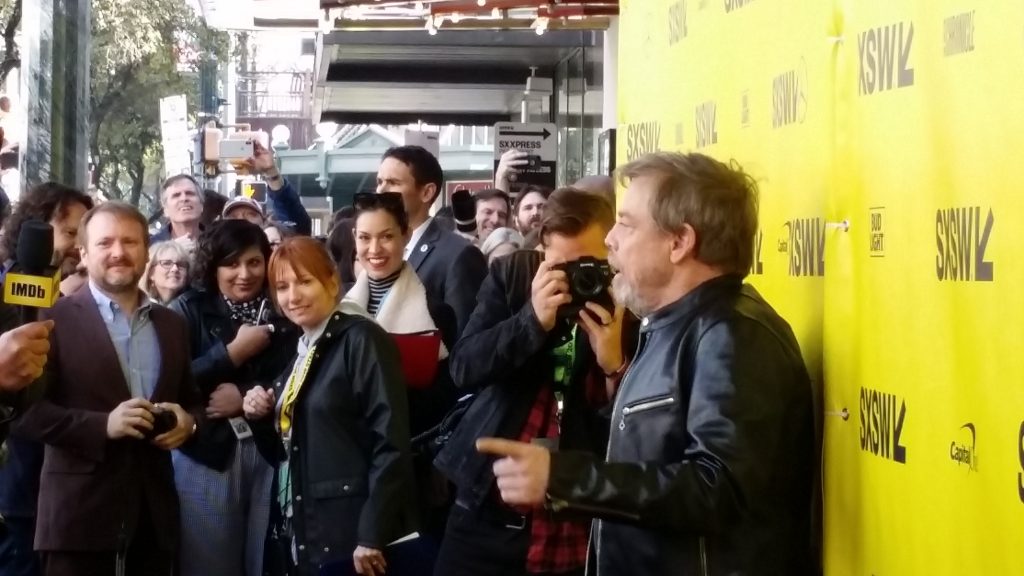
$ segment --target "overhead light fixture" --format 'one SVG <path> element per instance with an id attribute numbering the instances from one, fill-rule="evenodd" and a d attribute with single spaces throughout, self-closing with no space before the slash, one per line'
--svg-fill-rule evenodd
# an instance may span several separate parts
<path id="1" fill-rule="evenodd" d="M 480 7 L 484 7 L 486 4 L 486 0 L 477 0 L 477 5 Z"/>
<path id="2" fill-rule="evenodd" d="M 544 34 L 548 26 L 549 18 L 545 17 L 539 17 L 532 23 L 531 27 L 535 29 L 536 34 L 539 36 Z"/>
<path id="3" fill-rule="evenodd" d="M 272 129 L 271 133 L 272 145 L 288 144 L 291 134 L 290 130 L 285 124 L 278 124 Z"/>
<path id="4" fill-rule="evenodd" d="M 450 18 L 453 24 L 458 24 L 461 19 L 461 15 L 457 12 L 455 12 L 451 14 Z"/>
<path id="5" fill-rule="evenodd" d="M 321 139 L 326 139 L 334 135 L 337 131 L 338 127 L 337 123 L 328 121 L 329 122 L 322 122 L 315 125 L 315 131 Z"/>

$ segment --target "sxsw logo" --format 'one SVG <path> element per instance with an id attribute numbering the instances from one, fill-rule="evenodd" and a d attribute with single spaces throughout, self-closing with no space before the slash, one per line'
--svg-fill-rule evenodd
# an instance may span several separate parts
<path id="1" fill-rule="evenodd" d="M 725 9 L 726 13 L 730 13 L 736 10 L 738 10 L 752 3 L 755 0 L 725 0 Z"/>
<path id="2" fill-rule="evenodd" d="M 744 90 L 741 95 L 741 112 L 740 116 L 741 120 L 741 127 L 746 128 L 750 126 L 750 113 L 749 92 L 748 90 Z"/>
<path id="3" fill-rule="evenodd" d="M 716 114 L 717 106 L 714 101 L 708 101 L 697 106 L 695 110 L 696 140 L 696 147 L 699 149 L 718 143 L 717 122 Z"/>
<path id="4" fill-rule="evenodd" d="M 991 208 L 987 208 L 987 215 L 983 224 L 981 218 L 985 211 L 980 206 L 940 209 L 936 211 L 935 228 L 937 253 L 936 258 L 936 273 L 939 281 L 958 281 L 991 282 L 994 278 L 994 263 L 985 259 L 987 248 L 994 223 L 994 216 Z"/>
<path id="5" fill-rule="evenodd" d="M 823 218 L 806 218 L 787 221 L 784 225 L 785 230 L 784 237 L 778 241 L 777 247 L 778 252 L 787 254 L 789 264 L 787 273 L 792 277 L 815 276 L 824 276 L 825 272 L 824 254 L 825 242 L 825 224 Z"/>
<path id="6" fill-rule="evenodd" d="M 907 21 L 871 29 L 858 35 L 859 59 L 859 95 L 870 95 L 898 88 L 914 86 L 914 68 L 909 65 L 914 36 L 914 23 Z"/>
<path id="7" fill-rule="evenodd" d="M 908 450 L 902 444 L 902 434 L 906 412 L 905 400 L 897 398 L 894 394 L 886 393 L 862 387 L 860 391 L 860 450 L 882 458 L 905 464 Z"/>
<path id="8" fill-rule="evenodd" d="M 762 252 L 763 240 L 764 236 L 763 231 L 759 229 L 754 238 L 754 244 L 752 264 L 750 271 L 750 275 L 763 275 L 764 271 L 763 269 Z"/>
<path id="9" fill-rule="evenodd" d="M 966 466 L 969 471 L 978 471 L 978 462 L 976 450 L 976 429 L 974 423 L 968 423 L 961 426 L 961 436 L 959 443 L 956 439 L 950 443 L 950 458 L 960 466 Z"/>
<path id="10" fill-rule="evenodd" d="M 631 161 L 645 154 L 659 151 L 661 128 L 660 122 L 643 122 L 630 124 L 626 126 L 626 149 L 627 161 Z"/>
<path id="11" fill-rule="evenodd" d="M 668 42 L 670 46 L 674 45 L 688 36 L 687 5 L 687 0 L 680 0 L 670 5 L 668 11 L 669 37 Z"/>
<path id="12" fill-rule="evenodd" d="M 806 88 L 808 80 L 806 62 L 802 61 L 799 68 L 786 71 L 776 76 L 773 80 L 772 92 L 773 96 L 773 115 L 772 126 L 776 129 L 798 123 L 802 123 L 806 120 L 807 112 L 807 103 Z"/>
<path id="13" fill-rule="evenodd" d="M 870 250 L 869 255 L 872 257 L 885 257 L 885 207 L 874 207 L 869 209 L 870 231 Z"/>
<path id="14" fill-rule="evenodd" d="M 946 57 L 973 52 L 975 48 L 974 40 L 975 24 L 974 17 L 976 11 L 972 11 L 951 16 L 944 20 L 943 45 L 943 52 Z"/>

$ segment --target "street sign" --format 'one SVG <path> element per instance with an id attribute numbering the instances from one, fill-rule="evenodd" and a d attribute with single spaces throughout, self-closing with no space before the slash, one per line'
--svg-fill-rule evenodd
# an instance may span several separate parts
<path id="1" fill-rule="evenodd" d="M 403 133 L 404 145 L 414 145 L 422 147 L 433 154 L 438 159 L 440 155 L 439 132 L 435 131 L 428 131 L 414 130 L 406 128 Z"/>
<path id="2" fill-rule="evenodd" d="M 161 138 L 163 147 L 165 171 L 167 177 L 179 174 L 191 172 L 191 158 L 189 152 L 192 146 L 192 141 L 188 132 L 187 100 L 185 95 L 178 95 L 160 99 Z"/>
<path id="3" fill-rule="evenodd" d="M 529 164 L 518 168 L 515 173 L 509 173 L 510 194 L 515 197 L 524 186 L 532 184 L 552 189 L 556 188 L 558 147 L 557 142 L 558 137 L 556 125 L 552 123 L 524 123 L 500 122 L 495 125 L 495 141 L 494 166 L 496 171 L 501 157 L 507 150 L 515 149 L 526 153 Z"/>

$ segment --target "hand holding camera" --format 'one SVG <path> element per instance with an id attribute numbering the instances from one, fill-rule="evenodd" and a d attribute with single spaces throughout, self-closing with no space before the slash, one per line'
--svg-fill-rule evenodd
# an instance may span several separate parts
<path id="1" fill-rule="evenodd" d="M 133 398 L 122 403 L 109 414 L 107 424 L 107 435 L 109 439 L 135 438 L 141 440 L 145 439 L 147 434 L 154 430 L 155 418 L 153 414 L 156 410 L 155 406 L 144 398 Z"/>
<path id="2" fill-rule="evenodd" d="M 554 328 L 559 317 L 559 309 L 563 306 L 572 302 L 573 298 L 569 291 L 568 279 L 564 270 L 560 268 L 561 264 L 556 264 L 546 261 L 542 261 L 532 283 L 531 292 L 531 303 L 535 314 L 544 330 L 549 332 Z"/>
<path id="3" fill-rule="evenodd" d="M 555 310 L 555 320 L 550 321 L 552 328 L 557 318 L 574 319 L 585 331 L 599 366 L 605 374 L 612 374 L 621 368 L 624 362 L 622 347 L 622 324 L 625 312 L 623 307 L 616 304 L 610 289 L 611 282 L 614 275 L 608 262 L 594 257 L 583 257 L 574 261 L 556 264 L 550 267 L 546 274 L 561 274 L 560 293 L 562 304 Z"/>
<path id="4" fill-rule="evenodd" d="M 495 171 L 495 187 L 509 193 L 509 185 L 517 180 L 517 176 L 519 169 L 527 167 L 529 164 L 528 153 L 514 149 L 510 149 L 501 155 L 498 166 Z"/>
<path id="5" fill-rule="evenodd" d="M 161 403 L 155 406 L 158 414 L 154 414 L 156 421 L 153 431 L 154 437 L 150 440 L 153 445 L 164 450 L 172 450 L 178 448 L 188 440 L 195 430 L 195 419 L 179 405 L 174 403 Z"/>

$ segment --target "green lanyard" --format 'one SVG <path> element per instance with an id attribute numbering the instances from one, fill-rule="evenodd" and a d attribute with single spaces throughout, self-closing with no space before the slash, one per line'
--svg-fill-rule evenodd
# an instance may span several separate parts
<path id="1" fill-rule="evenodd" d="M 568 341 L 557 347 L 552 351 L 552 355 L 554 362 L 554 379 L 553 383 L 554 393 L 557 404 L 557 415 L 560 420 L 562 414 L 564 394 L 570 385 L 575 361 L 576 351 L 576 338 L 578 325 L 573 327 Z"/>

